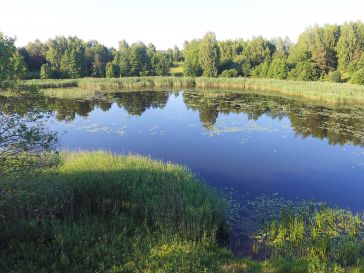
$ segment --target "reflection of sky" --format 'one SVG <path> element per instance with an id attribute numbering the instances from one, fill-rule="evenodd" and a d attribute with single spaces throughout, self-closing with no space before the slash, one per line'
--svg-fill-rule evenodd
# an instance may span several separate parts
<path id="1" fill-rule="evenodd" d="M 61 132 L 67 131 L 62 137 L 62 147 L 69 149 L 95 150 L 103 149 L 119 153 L 137 153 L 187 165 L 204 178 L 208 183 L 219 186 L 233 187 L 239 192 L 249 192 L 253 194 L 278 193 L 286 197 L 312 199 L 326 201 L 355 209 L 364 209 L 362 198 L 364 194 L 364 148 L 351 145 L 330 145 L 326 139 L 322 140 L 316 138 L 296 136 L 288 118 L 276 119 L 263 115 L 256 120 L 249 120 L 246 114 L 220 114 L 214 126 L 208 130 L 201 125 L 198 112 L 186 109 L 181 95 L 177 97 L 171 95 L 165 109 L 148 109 L 140 116 L 131 116 L 123 109 L 114 104 L 107 113 L 95 108 L 87 118 L 78 117 L 70 123 L 55 122 L 55 128 Z"/>

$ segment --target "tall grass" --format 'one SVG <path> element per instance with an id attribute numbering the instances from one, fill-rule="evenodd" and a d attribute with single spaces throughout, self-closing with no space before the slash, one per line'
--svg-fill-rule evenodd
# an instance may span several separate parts
<path id="1" fill-rule="evenodd" d="M 246 273 L 269 272 L 274 273 L 297 272 L 321 273 L 344 272 L 363 272 L 362 237 L 363 222 L 360 218 L 344 211 L 324 210 L 311 214 L 288 216 L 279 223 L 273 224 L 264 237 L 264 246 L 275 252 L 272 258 L 262 261 L 234 258 L 229 251 L 217 246 L 214 238 L 224 225 L 223 204 L 208 187 L 203 184 L 185 167 L 153 160 L 139 156 L 117 156 L 104 152 L 82 153 L 62 153 L 61 164 L 53 170 L 46 170 L 35 177 L 15 177 L 0 181 L 1 196 L 0 201 L 0 272 L 97 272 L 120 273 L 130 272 L 191 273 L 209 272 L 224 273 L 242 272 Z"/>
<path id="2" fill-rule="evenodd" d="M 1 182 L 0 217 L 0 267 L 2 272 L 105 272 L 115 267 L 113 272 L 141 272 L 141 268 L 149 269 L 154 273 L 168 248 L 172 250 L 171 255 L 175 255 L 175 269 L 184 260 L 190 260 L 190 252 L 201 255 L 193 264 L 194 272 L 201 272 L 207 268 L 202 253 L 216 257 L 220 255 L 229 256 L 228 252 L 217 248 L 215 240 L 218 230 L 223 231 L 224 225 L 223 204 L 208 187 L 202 184 L 187 168 L 169 163 L 164 163 L 139 156 L 117 156 L 104 152 L 62 154 L 61 165 L 54 170 L 45 172 L 36 177 L 14 178 Z M 222 260 L 216 259 L 214 267 Z M 176 249 L 179 253 L 173 253 Z"/>
<path id="3" fill-rule="evenodd" d="M 145 157 L 135 156 L 116 156 L 103 152 L 96 152 L 92 153 L 67 153 L 62 156 L 62 163 L 54 174 L 48 173 L 30 181 L 10 182 L 5 188 L 9 187 L 7 202 L 12 203 L 11 191 L 16 189 L 20 192 L 24 188 L 24 199 L 17 200 L 18 205 L 2 207 L 2 226 L 9 230 L 15 221 L 22 221 L 30 218 L 41 219 L 47 221 L 56 218 L 69 221 L 73 221 L 85 217 L 115 217 L 122 213 L 128 214 L 141 223 L 147 223 L 149 227 L 172 229 L 189 238 L 196 239 L 206 233 L 213 233 L 223 225 L 223 207 L 212 191 L 198 181 L 191 172 L 181 166 L 155 161 Z"/>
<path id="4" fill-rule="evenodd" d="M 131 78 L 100 79 L 90 78 L 72 80 L 34 80 L 27 82 L 42 88 L 61 88 L 76 87 L 92 91 L 103 91 L 133 89 L 148 89 L 169 88 L 174 89 L 189 88 L 216 89 L 253 90 L 258 93 L 262 91 L 283 95 L 300 98 L 316 102 L 320 102 L 334 104 L 364 104 L 364 86 L 340 83 L 318 82 L 310 82 L 268 79 L 240 78 L 195 78 L 173 77 L 135 77 Z M 60 90 L 61 93 L 74 90 Z"/>

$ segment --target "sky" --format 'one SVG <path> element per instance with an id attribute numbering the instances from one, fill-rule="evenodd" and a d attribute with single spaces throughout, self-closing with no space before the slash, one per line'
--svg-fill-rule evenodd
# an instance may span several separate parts
<path id="1" fill-rule="evenodd" d="M 342 23 L 350 21 L 364 20 L 364 0 L 276 0 L 272 1 L 264 0 L 183 0 L 179 1 L 165 0 L 134 0 L 130 1 L 116 0 L 0 0 L 0 31 L 8 36 L 17 38 L 16 45 L 23 46 L 37 38 L 44 42 L 58 35 L 75 36 L 85 40 L 96 40 L 110 47 L 117 47 L 119 41 L 125 38 L 129 43 L 140 41 L 147 43 L 152 42 L 159 49 L 166 49 L 176 45 L 182 47 L 184 41 L 202 37 L 208 31 L 215 32 L 219 40 L 241 38 L 248 39 L 254 36 L 262 36 L 269 39 L 276 37 L 289 37 L 293 42 L 309 25 L 332 23 Z"/>

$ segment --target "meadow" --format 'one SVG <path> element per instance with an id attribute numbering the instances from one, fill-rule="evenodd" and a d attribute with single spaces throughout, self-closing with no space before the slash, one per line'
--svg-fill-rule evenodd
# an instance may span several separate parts
<path id="1" fill-rule="evenodd" d="M 156 77 L 134 77 L 130 78 L 120 78 L 104 79 L 86 78 L 75 80 L 31 80 L 26 82 L 26 85 L 33 85 L 43 89 L 50 89 L 45 92 L 46 95 L 60 97 L 73 97 L 66 92 L 75 93 L 82 97 L 86 92 L 81 90 L 87 90 L 87 92 L 91 92 L 101 91 L 105 92 L 118 91 L 128 89 L 158 89 L 162 88 L 179 89 L 190 89 L 194 88 L 201 89 L 221 89 L 244 90 L 252 90 L 257 93 L 264 91 L 269 93 L 303 99 L 318 103 L 324 103 L 338 105 L 362 105 L 364 102 L 364 86 L 342 83 L 318 82 L 295 81 L 271 79 L 239 78 L 216 78 Z"/>

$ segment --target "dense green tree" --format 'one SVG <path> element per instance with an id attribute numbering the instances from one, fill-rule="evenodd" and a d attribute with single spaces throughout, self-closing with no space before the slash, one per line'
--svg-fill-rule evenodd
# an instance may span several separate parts
<path id="1" fill-rule="evenodd" d="M 308 62 L 312 62 L 320 76 L 327 75 L 331 71 L 336 70 L 337 66 L 337 55 L 336 48 L 340 34 L 340 28 L 336 25 L 326 25 L 323 27 L 315 26 L 309 28 L 301 34 L 296 43 L 290 52 L 289 61 L 293 67 L 299 65 L 301 69 L 303 67 L 309 67 Z M 304 62 L 306 66 L 302 65 Z"/>
<path id="2" fill-rule="evenodd" d="M 33 42 L 29 42 L 23 50 L 22 53 L 25 62 L 29 70 L 29 71 L 34 72 L 40 71 L 41 66 L 47 62 L 46 58 L 47 46 L 37 39 Z"/>
<path id="3" fill-rule="evenodd" d="M 105 76 L 108 78 L 113 78 L 120 77 L 120 69 L 119 65 L 118 65 L 114 63 L 110 62 L 106 64 L 106 69 Z"/>
<path id="4" fill-rule="evenodd" d="M 253 69 L 252 74 L 253 77 L 262 78 L 267 78 L 268 76 L 269 71 L 271 62 L 269 58 L 267 58 L 264 62 L 257 66 Z"/>
<path id="5" fill-rule="evenodd" d="M 219 75 L 227 77 L 236 76 L 268 78 L 307 80 L 315 80 L 346 81 L 355 76 L 351 82 L 357 82 L 359 72 L 364 66 L 364 24 L 360 21 L 345 24 L 341 26 L 335 25 L 314 26 L 307 29 L 300 35 L 296 44 L 292 44 L 288 38 L 268 40 L 261 37 L 254 37 L 250 40 L 245 41 L 241 39 L 235 40 L 217 41 L 214 33 L 207 33 L 202 39 L 186 42 L 182 51 L 177 47 L 163 51 L 158 51 L 153 44 L 146 45 L 140 42 L 130 45 L 125 41 L 120 41 L 118 50 L 110 49 L 95 41 L 84 42 L 76 37 L 57 37 L 44 44 L 37 40 L 20 49 L 16 50 L 13 44 L 5 50 L 6 41 L 2 38 L 4 53 L 0 58 L 7 59 L 8 65 L 0 68 L 4 71 L 0 77 L 9 77 L 11 71 L 14 82 L 28 75 L 21 64 L 25 62 L 31 73 L 31 77 L 38 77 L 41 69 L 42 78 L 76 78 L 85 76 L 98 77 L 115 77 L 168 75 L 173 62 L 184 61 L 184 76 L 200 76 L 215 77 Z"/>
<path id="6" fill-rule="evenodd" d="M 124 40 L 123 40 L 119 42 L 119 47 L 118 54 L 114 57 L 114 61 L 119 64 L 120 70 L 120 76 L 124 77 L 131 76 L 131 67 L 129 54 L 130 50 L 129 44 Z"/>
<path id="7" fill-rule="evenodd" d="M 13 79 L 17 81 L 24 79 L 27 77 L 28 72 L 26 68 L 23 56 L 20 54 L 18 50 L 16 50 L 11 59 L 11 60 L 13 67 L 12 71 L 13 75 Z"/>
<path id="8" fill-rule="evenodd" d="M 57 37 L 54 39 L 50 39 L 47 43 L 48 51 L 47 49 L 46 56 L 47 62 L 49 62 L 55 72 L 54 76 L 56 77 L 60 77 L 61 71 L 61 64 L 62 58 L 67 48 L 67 42 L 66 38 L 62 36 L 63 37 Z"/>
<path id="9" fill-rule="evenodd" d="M 357 70 L 353 75 L 351 79 L 351 83 L 357 84 L 364 85 L 364 68 L 360 68 L 362 69 Z"/>
<path id="10" fill-rule="evenodd" d="M 199 61 L 200 46 L 200 42 L 197 40 L 193 40 L 185 43 L 184 50 L 184 57 L 185 61 L 184 62 L 184 75 L 187 76 L 201 76 L 203 71 Z"/>
<path id="11" fill-rule="evenodd" d="M 207 33 L 204 37 L 200 42 L 199 53 L 199 63 L 201 67 L 203 72 L 203 76 L 208 77 L 217 77 L 220 59 L 220 53 L 218 45 L 215 34 L 213 33 Z"/>
<path id="12" fill-rule="evenodd" d="M 14 44 L 15 40 L 11 38 L 4 36 L 0 31 L 0 89 L 4 89 L 14 87 L 17 82 L 22 79 L 26 76 L 26 70 L 23 57 L 16 48 Z"/>
<path id="13" fill-rule="evenodd" d="M 40 78 L 43 79 L 51 79 L 53 76 L 53 72 L 50 64 L 48 63 L 46 63 L 42 65 L 40 71 Z"/>
<path id="14" fill-rule="evenodd" d="M 173 62 L 179 62 L 183 61 L 183 55 L 182 53 L 176 45 L 173 50 Z"/>
<path id="15" fill-rule="evenodd" d="M 150 60 L 147 52 L 147 48 L 144 43 L 138 42 L 140 43 L 135 43 L 130 46 L 129 56 L 130 64 L 130 72 L 132 76 L 147 76 L 151 74 L 150 67 Z"/>
<path id="16" fill-rule="evenodd" d="M 269 69 L 267 75 L 268 78 L 285 79 L 287 78 L 289 70 L 288 64 L 285 56 L 281 57 L 278 55 L 276 56 L 275 56 L 270 64 Z"/>
<path id="17" fill-rule="evenodd" d="M 224 70 L 220 75 L 220 77 L 231 78 L 238 77 L 239 74 L 237 69 L 227 69 L 229 70 Z"/>
<path id="18" fill-rule="evenodd" d="M 63 54 L 61 62 L 61 68 L 60 66 L 61 74 L 62 78 L 79 78 L 83 76 L 82 55 L 81 56 L 82 53 L 75 51 L 77 50 L 72 49 L 71 51 L 67 51 Z"/>
<path id="19" fill-rule="evenodd" d="M 246 61 L 247 59 L 252 67 L 254 67 L 261 64 L 262 63 L 268 58 L 272 56 L 274 52 L 274 45 L 270 42 L 261 37 L 256 37 L 249 41 L 247 42 L 242 52 L 242 55 Z"/>
<path id="20" fill-rule="evenodd" d="M 105 73 L 106 65 L 109 62 L 113 60 L 113 56 L 111 50 L 96 41 L 90 41 L 86 43 L 85 54 L 85 69 L 86 69 L 85 73 L 87 76 L 96 77 L 105 77 Z"/>
<path id="21" fill-rule="evenodd" d="M 164 54 L 161 52 L 157 52 L 153 54 L 151 61 L 152 68 L 155 75 L 163 76 L 167 76 L 169 73 L 170 68 L 172 64 L 172 63 L 166 54 Z"/>
<path id="22" fill-rule="evenodd" d="M 342 79 L 341 80 L 341 75 L 339 71 L 330 71 L 328 75 L 328 80 L 331 82 L 340 83 Z"/>
<path id="23" fill-rule="evenodd" d="M 339 40 L 337 46 L 337 51 L 338 57 L 339 69 L 345 79 L 349 78 L 356 69 L 357 71 L 357 66 L 360 60 L 364 50 L 364 25 L 361 21 L 355 22 L 347 23 L 341 26 L 341 32 Z"/>
<path id="24" fill-rule="evenodd" d="M 288 77 L 289 79 L 307 81 L 314 81 L 319 80 L 320 76 L 320 72 L 316 66 L 312 61 L 308 60 L 306 61 L 300 62 L 296 64 L 295 68 L 294 68 L 289 72 Z"/>

